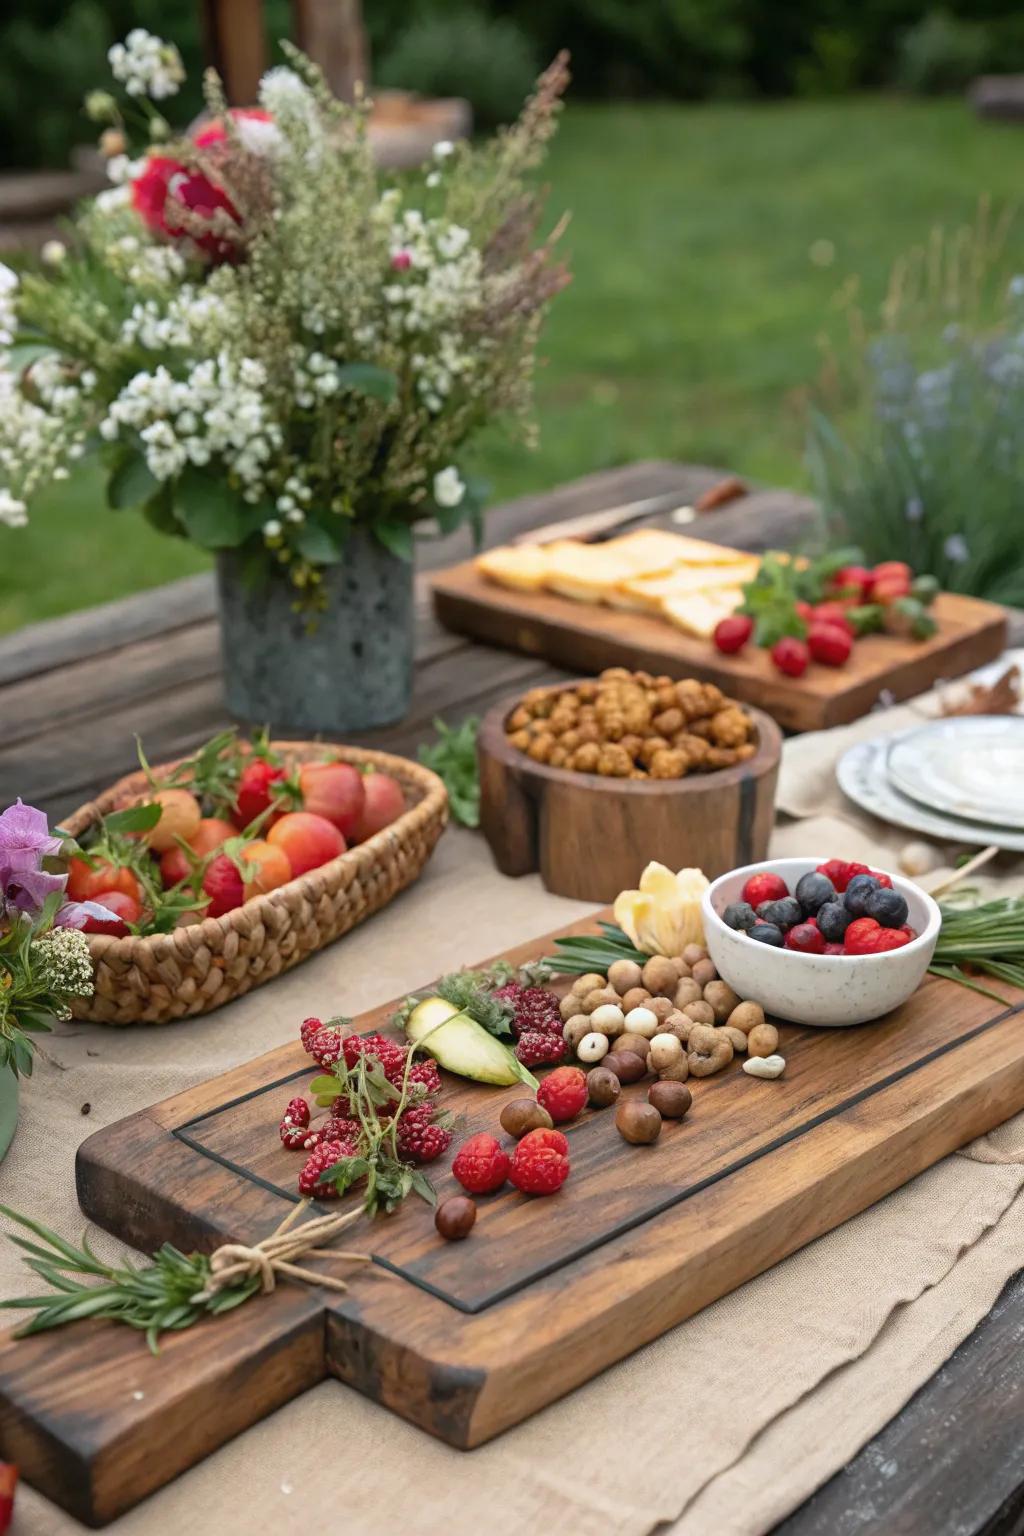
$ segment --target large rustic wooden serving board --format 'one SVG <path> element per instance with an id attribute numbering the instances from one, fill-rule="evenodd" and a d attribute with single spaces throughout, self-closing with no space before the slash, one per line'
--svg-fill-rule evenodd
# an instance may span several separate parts
<path id="1" fill-rule="evenodd" d="M 875 634 L 859 640 L 847 665 L 837 669 L 813 664 L 802 678 L 789 678 L 777 671 L 766 652 L 749 645 L 738 655 L 724 656 L 708 641 L 687 635 L 662 618 L 573 601 L 552 593 L 509 590 L 486 579 L 470 560 L 437 574 L 431 581 L 436 615 L 447 628 L 477 640 L 542 657 L 580 674 L 591 674 L 613 665 L 710 680 L 737 699 L 760 706 L 785 728 L 799 731 L 821 729 L 852 721 L 869 712 L 883 692 L 898 701 L 916 695 L 943 678 L 954 678 L 1001 655 L 1006 643 L 1006 615 L 998 605 L 956 594 L 940 593 L 932 610 L 939 625 L 935 634 L 924 642 Z"/>
<path id="2" fill-rule="evenodd" d="M 960 1145 L 1024 1107 L 1024 996 L 1005 1006 L 930 978 L 909 1003 L 879 1023 L 846 1030 L 782 1027 L 787 1074 L 775 1083 L 753 1080 L 737 1067 L 693 1084 L 693 1110 L 649 1148 L 625 1145 L 609 1111 L 589 1111 L 568 1128 L 573 1174 L 554 1200 L 526 1199 L 510 1188 L 482 1200 L 477 1225 L 466 1243 L 446 1245 L 436 1236 L 428 1206 L 412 1197 L 394 1216 L 343 1234 L 342 1246 L 371 1252 L 375 1264 L 354 1270 L 345 1296 L 291 1285 L 164 1341 L 156 1359 L 131 1329 L 90 1321 L 24 1341 L 0 1341 L 0 1453 L 49 1496 L 88 1524 L 103 1525 L 245 1428 L 330 1375 L 458 1448 L 475 1447 L 528 1416 L 878 1199 Z M 276 1129 L 286 1101 L 309 1080 L 310 1066 L 296 1042 L 102 1131 L 83 1144 L 78 1161 L 78 1196 L 87 1215 L 138 1248 L 151 1251 L 163 1241 L 208 1250 L 224 1240 L 258 1241 L 293 1207 L 300 1157 L 281 1148 Z M 443 1100 L 458 1118 L 458 1136 L 497 1128 L 501 1105 L 523 1090 L 488 1088 L 447 1078 Z M 550 935 L 509 953 L 516 964 L 550 951 Z M 431 1170 L 441 1198 L 457 1189 L 444 1159 Z M 391 1005 L 360 1016 L 360 1030 L 382 1027 Z"/>

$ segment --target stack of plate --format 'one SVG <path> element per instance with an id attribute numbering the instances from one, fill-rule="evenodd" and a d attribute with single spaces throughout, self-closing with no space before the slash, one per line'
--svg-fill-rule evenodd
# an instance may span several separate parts
<path id="1" fill-rule="evenodd" d="M 1016 715 L 947 717 L 893 736 L 876 738 L 851 748 L 838 763 L 837 776 L 842 791 L 861 807 L 884 820 L 938 839 L 1024 852 L 1024 717 Z"/>

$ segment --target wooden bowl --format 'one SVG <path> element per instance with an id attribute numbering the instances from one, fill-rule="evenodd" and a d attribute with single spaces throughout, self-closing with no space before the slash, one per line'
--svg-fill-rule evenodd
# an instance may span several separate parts
<path id="1" fill-rule="evenodd" d="M 481 796 L 481 825 L 500 871 L 513 877 L 539 870 L 546 887 L 557 894 L 608 904 L 623 890 L 636 888 L 643 868 L 653 859 L 674 869 L 699 866 L 711 880 L 738 866 L 765 859 L 774 819 L 774 800 L 781 750 L 781 733 L 773 720 L 759 709 L 743 706 L 757 727 L 757 750 L 752 758 L 734 766 L 676 780 L 624 780 L 553 767 L 533 761 L 508 741 L 504 723 L 521 698 L 519 694 L 493 707 L 483 719 L 478 738 Z M 574 685 L 563 682 L 546 691 L 562 692 Z"/>

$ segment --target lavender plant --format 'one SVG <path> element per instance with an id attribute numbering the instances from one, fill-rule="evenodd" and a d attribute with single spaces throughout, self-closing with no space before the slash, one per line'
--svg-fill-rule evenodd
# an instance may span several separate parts
<path id="1" fill-rule="evenodd" d="M 1024 488 L 1024 276 L 1005 282 L 998 303 L 987 306 L 978 292 L 965 296 L 941 281 L 941 303 L 921 304 L 890 294 L 884 331 L 863 342 L 851 424 L 841 426 L 825 407 L 811 414 L 808 454 L 813 483 L 834 537 L 860 545 L 870 562 L 896 557 L 935 575 L 943 587 L 1014 605 L 1024 604 L 1024 543 L 1021 539 L 1021 499 Z M 974 267 L 984 267 L 984 258 L 976 255 Z"/>
<path id="2" fill-rule="evenodd" d="M 20 524 L 35 489 L 87 453 L 98 453 L 109 474 L 108 500 L 116 508 L 138 507 L 157 527 L 212 549 L 241 548 L 252 571 L 278 570 L 315 603 L 322 568 L 342 558 L 347 532 L 360 523 L 393 553 L 411 556 L 413 522 L 430 517 L 446 532 L 481 511 L 457 460 L 465 442 L 495 417 L 529 437 L 532 376 L 539 328 L 548 303 L 569 278 L 553 255 L 554 235 L 537 238 L 542 202 L 531 180 L 555 127 L 568 70 L 561 55 L 543 76 L 517 123 L 483 146 L 437 144 L 427 166 L 398 178 L 381 176 L 373 160 L 365 99 L 350 106 L 334 100 L 318 70 L 287 44 L 288 65 L 266 73 L 254 109 L 228 109 L 217 76 L 206 76 L 208 117 L 186 137 L 174 139 L 162 111 L 184 77 L 176 49 L 136 29 L 109 57 L 123 96 L 93 92 L 86 109 L 100 123 L 112 186 L 84 207 L 71 251 L 50 243 L 49 270 L 22 278 L 0 267 L 0 522 Z"/>

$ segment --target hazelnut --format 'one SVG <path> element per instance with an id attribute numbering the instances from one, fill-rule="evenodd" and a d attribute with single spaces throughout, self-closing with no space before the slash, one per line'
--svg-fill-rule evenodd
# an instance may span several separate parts
<path id="1" fill-rule="evenodd" d="M 565 1022 L 580 1011 L 582 995 L 573 989 L 562 999 L 559 1006 L 561 1019 Z"/>
<path id="2" fill-rule="evenodd" d="M 511 1101 L 504 1106 L 500 1115 L 500 1124 L 507 1133 L 519 1139 L 532 1130 L 542 1128 L 549 1129 L 553 1128 L 553 1121 L 547 1110 L 533 1099 L 524 1097 Z"/>
<path id="3" fill-rule="evenodd" d="M 672 958 L 672 963 L 676 971 L 677 978 L 681 979 L 689 974 L 689 966 L 679 957 Z"/>
<path id="4" fill-rule="evenodd" d="M 628 990 L 621 999 L 621 1006 L 626 1013 L 637 1007 L 645 1005 L 650 1001 L 650 994 L 647 990 L 639 985 Z"/>
<path id="5" fill-rule="evenodd" d="M 692 1104 L 692 1094 L 684 1083 L 665 1080 L 653 1084 L 648 1093 L 648 1101 L 664 1118 L 680 1119 L 685 1116 Z"/>
<path id="6" fill-rule="evenodd" d="M 695 963 L 692 967 L 692 979 L 703 988 L 710 982 L 718 979 L 718 972 L 711 959 L 703 959 Z"/>
<path id="7" fill-rule="evenodd" d="M 626 1141 L 633 1145 L 650 1144 L 657 1140 L 661 1130 L 662 1122 L 661 1114 L 652 1104 L 630 1099 L 620 1104 L 616 1112 L 616 1127 Z"/>
<path id="8" fill-rule="evenodd" d="M 625 1032 L 641 1036 L 649 1040 L 657 1031 L 659 1021 L 656 1014 L 645 1005 L 631 1010 L 624 1018 Z"/>
<path id="9" fill-rule="evenodd" d="M 588 1103 L 598 1108 L 607 1107 L 616 1101 L 620 1093 L 620 1081 L 614 1072 L 603 1065 L 592 1069 L 587 1075 Z"/>
<path id="10" fill-rule="evenodd" d="M 779 1036 L 777 1028 L 773 1025 L 768 1023 L 758 1025 L 751 1029 L 747 1037 L 747 1046 L 749 1055 L 753 1057 L 767 1057 L 776 1053 L 779 1042 Z"/>
<path id="11" fill-rule="evenodd" d="M 651 994 L 671 997 L 674 993 L 679 980 L 673 961 L 663 956 L 654 956 L 644 964 L 642 972 L 642 982 Z"/>
<path id="12" fill-rule="evenodd" d="M 655 1015 L 660 1026 L 675 1010 L 675 1004 L 671 999 L 663 996 L 652 997 L 645 1006 Z"/>
<path id="13" fill-rule="evenodd" d="M 579 1014 L 574 1016 L 565 1023 L 562 1033 L 564 1042 L 574 1051 L 583 1037 L 592 1032 L 592 1026 L 589 1016 Z"/>
<path id="14" fill-rule="evenodd" d="M 616 1050 L 605 1057 L 602 1064 L 604 1069 L 612 1072 L 619 1082 L 627 1084 L 639 1081 L 647 1072 L 646 1059 L 632 1052 Z"/>
<path id="15" fill-rule="evenodd" d="M 685 946 L 682 954 L 682 958 L 685 963 L 692 968 L 694 964 L 707 958 L 707 950 L 701 945 L 692 943 Z"/>
<path id="16" fill-rule="evenodd" d="M 616 1051 L 623 1052 L 631 1052 L 637 1055 L 646 1062 L 650 1047 L 650 1037 L 641 1035 L 631 1031 L 626 1031 L 616 1039 L 615 1046 Z"/>
<path id="17" fill-rule="evenodd" d="M 702 1000 L 702 987 L 691 977 L 680 979 L 675 990 L 674 997 L 675 1006 L 680 1009 L 692 1002 Z"/>
<path id="18" fill-rule="evenodd" d="M 608 1037 L 613 1037 L 622 1033 L 624 1026 L 624 1016 L 622 1008 L 616 1004 L 606 1003 L 594 1010 L 589 1016 L 592 1029 Z"/>
<path id="19" fill-rule="evenodd" d="M 608 984 L 605 976 L 597 973 L 585 973 L 574 981 L 572 989 L 578 996 L 583 997 L 593 991 L 603 988 Z"/>
<path id="20" fill-rule="evenodd" d="M 615 962 L 609 968 L 607 982 L 622 996 L 641 985 L 641 967 L 633 961 L 623 959 Z"/>
<path id="21" fill-rule="evenodd" d="M 716 1022 L 714 1012 L 710 1004 L 701 1000 L 685 1005 L 681 1012 L 696 1024 L 710 1026 Z"/>
<path id="22" fill-rule="evenodd" d="M 760 1005 L 751 1001 L 742 1001 L 730 1014 L 726 1022 L 731 1027 L 748 1033 L 757 1026 L 765 1023 L 765 1017 L 764 1012 Z"/>
<path id="23" fill-rule="evenodd" d="M 581 1013 L 591 1014 L 598 1008 L 608 1004 L 619 1008 L 620 1002 L 619 996 L 612 988 L 606 986 L 593 990 L 584 996 L 580 1008 Z"/>
<path id="24" fill-rule="evenodd" d="M 740 1002 L 739 996 L 726 982 L 719 980 L 714 980 L 707 983 L 704 989 L 704 998 L 713 1008 L 716 1021 L 720 1024 L 724 1024 L 733 1010 Z"/>
<path id="25" fill-rule="evenodd" d="M 748 1048 L 748 1038 L 743 1031 L 727 1024 L 720 1027 L 722 1033 L 728 1037 L 733 1046 L 734 1052 L 739 1053 L 745 1053 Z"/>
<path id="26" fill-rule="evenodd" d="M 473 1200 L 467 1196 L 461 1195 L 452 1197 L 444 1201 L 437 1207 L 434 1218 L 435 1228 L 446 1241 L 458 1241 L 467 1237 L 476 1220 L 477 1208 Z"/>
<path id="27" fill-rule="evenodd" d="M 679 1061 L 685 1054 L 682 1042 L 673 1034 L 656 1034 L 651 1041 L 649 1057 L 649 1065 L 652 1070 L 658 1073 Z"/>
<path id="28" fill-rule="evenodd" d="M 586 1063 L 596 1063 L 609 1053 L 609 1041 L 606 1035 L 596 1031 L 585 1035 L 576 1048 L 576 1054 L 580 1061 Z"/>

